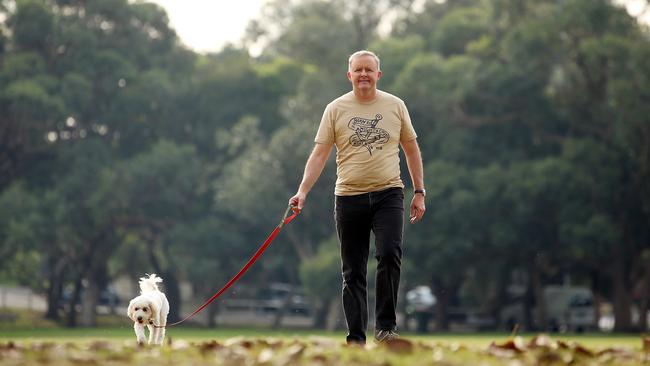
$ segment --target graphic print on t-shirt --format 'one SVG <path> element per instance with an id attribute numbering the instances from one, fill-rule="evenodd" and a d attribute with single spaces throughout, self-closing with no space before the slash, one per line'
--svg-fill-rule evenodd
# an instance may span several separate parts
<path id="1" fill-rule="evenodd" d="M 372 151 L 375 149 L 381 150 L 382 147 L 377 145 L 382 145 L 388 142 L 390 137 L 389 133 L 383 129 L 377 127 L 378 122 L 383 118 L 381 114 L 377 114 L 374 119 L 368 119 L 360 117 L 354 117 L 348 122 L 348 127 L 354 131 L 354 135 L 351 136 L 349 140 L 350 144 L 355 147 L 364 146 L 372 156 Z"/>

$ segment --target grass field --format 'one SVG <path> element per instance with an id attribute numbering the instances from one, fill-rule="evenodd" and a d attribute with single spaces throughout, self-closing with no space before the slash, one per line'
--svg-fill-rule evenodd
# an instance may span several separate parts
<path id="1" fill-rule="evenodd" d="M 175 340 L 183 340 L 196 342 L 216 340 L 221 341 L 236 337 L 255 338 L 270 338 L 286 340 L 312 337 L 327 338 L 342 342 L 345 338 L 345 332 L 327 332 L 319 330 L 297 329 L 282 329 L 224 328 L 210 329 L 186 327 L 180 327 L 167 330 L 167 336 Z M 0 330 L 0 340 L 29 341 L 109 341 L 127 341 L 135 339 L 130 323 L 123 327 L 81 328 L 10 329 Z M 475 347 L 487 347 L 493 342 L 503 342 L 509 339 L 510 334 L 502 333 L 437 333 L 424 335 L 409 333 L 400 333 L 403 337 L 410 340 L 444 344 L 448 345 L 459 344 Z M 640 349 L 642 345 L 640 335 L 614 335 L 599 333 L 591 334 L 563 334 L 551 335 L 551 339 L 571 343 L 575 342 L 591 348 L 597 349 L 615 346 L 631 349 Z M 526 342 L 531 339 L 537 334 L 520 334 L 521 338 Z"/>
<path id="2" fill-rule="evenodd" d="M 601 334 L 540 336 L 527 333 L 514 338 L 502 333 L 444 334 L 417 335 L 406 333 L 397 341 L 384 344 L 369 343 L 364 347 L 344 345 L 344 333 L 311 330 L 232 329 L 205 329 L 182 327 L 169 329 L 166 343 L 163 347 L 137 346 L 130 324 L 117 327 L 65 329 L 58 328 L 10 329 L 0 330 L 0 366 L 39 365 L 109 365 L 119 366 L 144 365 L 284 365 L 375 365 L 379 366 L 426 365 L 503 365 L 514 366 L 539 365 L 650 365 L 643 348 L 642 337 L 638 335 L 605 335 Z"/>

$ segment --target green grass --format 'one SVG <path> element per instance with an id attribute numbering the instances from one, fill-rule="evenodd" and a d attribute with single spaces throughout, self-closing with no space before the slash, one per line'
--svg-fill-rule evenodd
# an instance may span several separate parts
<path id="1" fill-rule="evenodd" d="M 211 329 L 187 327 L 172 328 L 167 330 L 167 335 L 175 339 L 180 339 L 196 341 L 222 340 L 241 336 L 251 338 L 269 337 L 286 339 L 313 336 L 320 336 L 344 339 L 344 332 L 325 332 L 316 330 L 286 329 L 273 330 L 267 329 L 243 328 L 221 328 Z M 77 340 L 82 339 L 103 340 L 135 339 L 132 325 L 128 324 L 123 327 L 85 328 L 45 328 L 0 330 L 0 339 L 5 339 L 62 340 Z"/>
<path id="2" fill-rule="evenodd" d="M 98 317 L 98 327 L 88 328 L 65 328 L 43 319 L 42 314 L 12 309 L 16 319 L 12 323 L 0 322 L 0 341 L 40 342 L 45 341 L 80 342 L 85 343 L 104 340 L 120 342 L 136 342 L 131 322 L 125 317 L 118 315 L 106 315 Z M 222 328 L 209 329 L 183 324 L 167 330 L 167 336 L 175 341 L 182 340 L 193 342 L 207 342 L 213 340 L 222 341 L 237 337 L 244 337 L 250 339 L 260 339 L 265 338 L 287 340 L 321 337 L 344 343 L 345 331 L 327 332 L 322 330 L 308 329 L 232 328 Z M 485 350 L 492 342 L 502 343 L 510 338 L 510 334 L 493 332 L 461 333 L 433 333 L 424 335 L 405 332 L 399 332 L 403 337 L 410 340 L 449 346 L 461 345 Z M 641 350 L 641 337 L 637 334 L 618 334 L 591 333 L 587 334 L 554 334 L 550 335 L 553 340 L 575 343 L 594 349 L 601 349 L 611 347 L 621 347 L 632 350 Z M 527 342 L 536 334 L 521 334 L 523 340 Z"/>
<path id="3" fill-rule="evenodd" d="M 13 312 L 16 316 L 16 321 L 12 324 L 0 323 L 0 341 L 10 340 L 36 342 L 43 341 L 53 341 L 90 342 L 100 340 L 125 341 L 135 341 L 132 324 L 126 317 L 119 315 L 103 315 L 98 317 L 98 327 L 90 328 L 63 328 L 50 321 L 44 320 L 42 313 L 5 309 L 4 312 Z M 278 329 L 243 327 L 238 328 L 222 327 L 213 329 L 199 328 L 190 325 L 182 324 L 167 330 L 167 335 L 174 340 L 184 340 L 192 342 L 206 342 L 212 340 L 222 341 L 233 337 L 260 338 L 270 338 L 287 340 L 314 337 L 323 337 L 343 342 L 346 338 L 343 330 L 332 332 L 314 329 Z M 509 339 L 510 333 L 487 332 L 467 333 L 433 333 L 424 335 L 405 332 L 399 333 L 407 339 L 447 345 L 462 345 L 474 348 L 486 348 L 493 342 L 500 343 Z M 569 343 L 578 343 L 590 348 L 599 349 L 610 347 L 622 347 L 635 350 L 641 349 L 641 337 L 637 334 L 622 334 L 591 333 L 587 334 L 550 334 L 552 339 Z M 530 340 L 535 334 L 520 334 L 525 341 Z"/>
<path id="4" fill-rule="evenodd" d="M 235 337 L 256 338 L 270 338 L 287 340 L 292 339 L 301 339 L 313 337 L 324 337 L 343 342 L 345 335 L 344 331 L 328 332 L 320 330 L 300 329 L 280 329 L 276 330 L 265 328 L 217 328 L 213 329 L 197 328 L 179 326 L 167 330 L 167 336 L 175 340 L 183 340 L 197 342 L 216 340 L 221 341 Z M 127 324 L 120 327 L 76 328 L 40 328 L 0 329 L 0 341 L 14 340 L 19 341 L 89 341 L 107 340 L 126 341 L 135 339 L 131 325 Z M 457 344 L 477 348 L 486 348 L 491 342 L 501 343 L 509 339 L 509 333 L 457 333 L 415 334 L 403 332 L 402 336 L 410 340 L 449 345 Z M 594 333 L 595 334 L 554 334 L 550 335 L 552 339 L 569 343 L 576 342 L 590 348 L 622 347 L 637 350 L 641 348 L 641 335 L 626 335 Z M 535 334 L 520 334 L 524 341 L 530 340 Z"/>
<path id="5" fill-rule="evenodd" d="M 206 329 L 183 325 L 169 329 L 165 347 L 145 346 L 140 348 L 136 343 L 131 324 L 125 320 L 121 326 L 87 328 L 21 327 L 10 329 L 0 327 L 0 366 L 33 365 L 77 366 L 82 365 L 147 366 L 154 364 L 163 366 L 218 365 L 242 365 L 257 366 L 280 365 L 337 365 L 382 366 L 441 365 L 451 366 L 472 365 L 494 366 L 507 365 L 532 366 L 546 365 L 635 366 L 648 364 L 639 335 L 575 334 L 552 335 L 551 340 L 532 342 L 533 334 L 523 334 L 513 342 L 507 333 L 447 333 L 419 335 L 407 333 L 395 344 L 376 344 L 370 341 L 365 348 L 344 346 L 345 333 L 303 329 L 233 328 Z"/>

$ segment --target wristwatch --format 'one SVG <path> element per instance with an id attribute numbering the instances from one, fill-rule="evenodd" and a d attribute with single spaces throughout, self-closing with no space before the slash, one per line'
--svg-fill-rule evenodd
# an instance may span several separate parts
<path id="1" fill-rule="evenodd" d="M 424 197 L 426 197 L 426 191 L 423 187 L 423 189 L 415 189 L 414 192 L 416 194 L 420 193 Z"/>

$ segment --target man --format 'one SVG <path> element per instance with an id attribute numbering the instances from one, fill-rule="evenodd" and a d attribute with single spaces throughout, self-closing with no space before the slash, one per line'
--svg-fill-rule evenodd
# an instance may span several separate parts
<path id="1" fill-rule="evenodd" d="M 410 207 L 410 223 L 417 223 L 425 212 L 425 195 L 421 155 L 407 109 L 403 101 L 392 95 L 377 89 L 377 83 L 382 75 L 379 58 L 372 52 L 363 50 L 350 55 L 347 76 L 352 85 L 352 91 L 331 102 L 325 110 L 315 140 L 315 146 L 307 161 L 302 181 L 296 194 L 288 202 L 302 210 L 308 194 L 320 175 L 332 149 L 336 145 L 337 180 L 335 190 L 335 222 L 341 250 L 343 283 L 343 306 L 348 328 L 347 343 L 365 344 L 368 318 L 366 269 L 369 252 L 370 230 L 374 232 L 377 258 L 375 340 L 382 341 L 396 338 L 396 309 L 402 252 L 401 248 L 404 216 L 404 196 L 399 164 L 399 145 L 403 149 L 415 191 Z"/>

